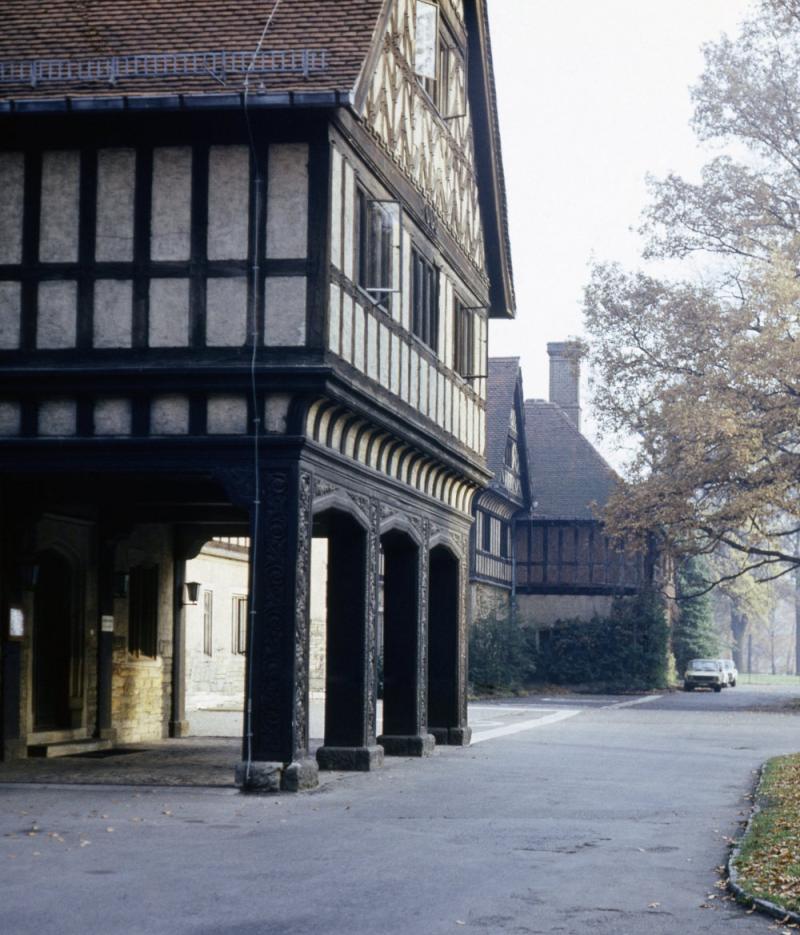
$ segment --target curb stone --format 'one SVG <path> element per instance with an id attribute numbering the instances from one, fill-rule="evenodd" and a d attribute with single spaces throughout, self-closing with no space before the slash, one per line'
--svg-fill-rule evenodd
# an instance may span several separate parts
<path id="1" fill-rule="evenodd" d="M 734 846 L 729 855 L 726 865 L 728 889 L 733 893 L 738 902 L 758 909 L 764 913 L 782 922 L 800 923 L 800 913 L 780 906 L 766 899 L 754 896 L 742 887 L 739 883 L 739 875 L 735 865 L 741 851 L 741 847 L 750 830 L 751 824 L 756 815 L 761 811 L 758 798 L 763 779 L 764 765 L 759 770 L 754 792 L 755 797 L 753 806 L 743 832 Z"/>

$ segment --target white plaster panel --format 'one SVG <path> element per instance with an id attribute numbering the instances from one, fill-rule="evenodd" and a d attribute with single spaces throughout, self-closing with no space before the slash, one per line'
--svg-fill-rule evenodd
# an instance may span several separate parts
<path id="1" fill-rule="evenodd" d="M 76 345 L 77 325 L 77 284 L 73 281 L 51 281 L 40 283 L 38 291 L 38 307 L 36 345 L 43 349 L 72 348 Z"/>
<path id="2" fill-rule="evenodd" d="M 289 410 L 292 398 L 289 394 L 283 394 L 278 393 L 267 395 L 265 400 L 264 423 L 266 432 L 273 434 L 282 434 L 286 432 L 287 428 Z"/>
<path id="3" fill-rule="evenodd" d="M 306 336 L 306 318 L 307 288 L 306 277 L 268 277 L 265 282 L 265 344 L 272 346 L 301 346 L 305 344 Z"/>
<path id="4" fill-rule="evenodd" d="M 354 301 L 349 294 L 342 292 L 342 348 L 341 353 L 343 358 L 349 362 L 353 361 Z"/>
<path id="5" fill-rule="evenodd" d="M 466 396 L 463 391 L 460 391 L 459 396 L 459 405 L 458 409 L 459 421 L 458 437 L 465 445 L 467 441 L 467 401 Z"/>
<path id="6" fill-rule="evenodd" d="M 308 145 L 304 143 L 270 144 L 268 156 L 267 229 L 267 257 L 272 258 L 304 258 L 307 254 L 308 208 Z"/>
<path id="7" fill-rule="evenodd" d="M 94 347 L 101 348 L 130 347 L 132 342 L 132 282 L 123 280 L 97 280 L 95 284 L 94 305 L 93 338 Z"/>
<path id="8" fill-rule="evenodd" d="M 21 430 L 21 408 L 19 403 L 12 401 L 0 401 L 0 436 L 14 436 L 19 434 Z"/>
<path id="9" fill-rule="evenodd" d="M 169 394 L 152 398 L 150 413 L 150 433 L 154 435 L 164 435 L 187 434 L 189 430 L 189 402 L 187 397 L 179 394 Z"/>
<path id="10" fill-rule="evenodd" d="M 336 147 L 331 147 L 331 262 L 338 269 L 342 269 L 342 182 L 343 162 L 341 154 Z"/>
<path id="11" fill-rule="evenodd" d="M 452 433 L 452 402 L 453 388 L 451 380 L 447 380 L 445 383 L 444 402 L 444 411 L 443 426 L 446 431 Z"/>
<path id="12" fill-rule="evenodd" d="M 328 345 L 330 350 L 337 354 L 341 354 L 341 291 L 340 287 L 335 284 L 331 284 L 330 289 L 329 305 L 328 328 Z"/>
<path id="13" fill-rule="evenodd" d="M 208 259 L 246 259 L 248 254 L 250 163 L 249 147 L 245 146 L 211 146 L 209 152 L 208 229 L 207 240 Z"/>
<path id="14" fill-rule="evenodd" d="M 444 412 L 446 383 L 444 375 L 440 372 L 437 381 L 438 386 L 437 399 L 437 415 L 436 420 L 439 425 L 444 427 L 445 417 Z"/>
<path id="15" fill-rule="evenodd" d="M 343 271 L 346 277 L 353 281 L 354 277 L 354 236 L 355 214 L 355 175 L 352 167 L 345 159 L 344 186 L 344 205 L 343 216 L 344 234 Z"/>
<path id="16" fill-rule="evenodd" d="M 131 149 L 102 149 L 98 151 L 97 178 L 96 259 L 100 261 L 131 261 L 133 257 L 134 226 L 135 160 L 135 151 Z"/>
<path id="17" fill-rule="evenodd" d="M 191 175 L 192 155 L 190 147 L 164 147 L 154 149 L 153 157 L 151 240 L 151 259 L 160 261 L 189 259 L 190 253 L 191 201 Z"/>
<path id="18" fill-rule="evenodd" d="M 389 388 L 390 384 L 390 367 L 391 333 L 385 325 L 380 324 L 379 331 L 379 378 L 380 382 L 384 387 Z"/>
<path id="19" fill-rule="evenodd" d="M 24 186 L 24 158 L 22 152 L 0 153 L 0 263 L 7 264 L 21 263 L 22 255 L 22 237 Z"/>
<path id="20" fill-rule="evenodd" d="M 358 303 L 354 303 L 354 342 L 353 365 L 361 372 L 365 372 L 365 311 Z"/>
<path id="21" fill-rule="evenodd" d="M 122 398 L 100 398 L 94 404 L 94 434 L 100 436 L 108 435 L 115 436 L 125 436 L 131 433 L 132 420 L 130 400 Z"/>
<path id="22" fill-rule="evenodd" d="M 367 372 L 369 377 L 377 381 L 379 376 L 378 367 L 378 324 L 373 313 L 367 313 Z"/>
<path id="23" fill-rule="evenodd" d="M 433 365 L 428 364 L 426 369 L 428 370 L 429 399 L 428 410 L 429 418 L 434 421 L 436 420 L 437 407 L 438 387 L 437 371 Z"/>
<path id="24" fill-rule="evenodd" d="M 163 278 L 150 280 L 149 329 L 148 346 L 153 347 L 178 347 L 189 346 L 189 281 L 185 279 L 168 279 Z"/>
<path id="25" fill-rule="evenodd" d="M 39 405 L 38 418 L 38 434 L 45 436 L 67 436 L 74 435 L 76 431 L 77 415 L 76 401 L 68 399 L 45 400 Z"/>
<path id="26" fill-rule="evenodd" d="M 50 151 L 44 153 L 42 159 L 41 204 L 41 220 L 39 257 L 42 262 L 75 262 L 78 258 L 78 236 L 80 155 L 78 151 Z"/>
<path id="27" fill-rule="evenodd" d="M 19 347 L 21 335 L 21 284 L 17 282 L 0 282 L 0 349 L 15 349 Z"/>
<path id="28" fill-rule="evenodd" d="M 390 389 L 393 394 L 400 395 L 400 347 L 401 343 L 399 337 L 395 334 L 391 334 L 391 352 L 390 375 Z"/>
<path id="29" fill-rule="evenodd" d="M 211 347 L 226 346 L 244 346 L 247 338 L 247 279 L 242 278 L 208 278 L 207 283 L 206 320 L 206 344 Z"/>
<path id="30" fill-rule="evenodd" d="M 247 405 L 246 398 L 241 395 L 220 395 L 209 396 L 207 403 L 207 433 L 212 434 L 245 434 L 247 430 Z"/>
<path id="31" fill-rule="evenodd" d="M 409 401 L 412 406 L 416 409 L 420 408 L 419 381 L 419 368 L 420 362 L 419 355 L 414 348 L 409 348 L 410 364 L 410 378 Z"/>

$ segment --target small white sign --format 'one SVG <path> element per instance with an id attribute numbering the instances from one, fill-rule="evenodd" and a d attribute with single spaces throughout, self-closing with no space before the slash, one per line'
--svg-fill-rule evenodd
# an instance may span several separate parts
<path id="1" fill-rule="evenodd" d="M 114 617 L 111 615 L 102 615 L 101 620 L 101 632 L 108 633 L 114 633 Z"/>
<path id="2" fill-rule="evenodd" d="M 417 75 L 431 79 L 436 79 L 436 58 L 438 39 L 438 6 L 426 0 L 416 0 L 416 27 L 415 60 L 414 67 Z"/>
<path id="3" fill-rule="evenodd" d="M 18 639 L 24 637 L 24 614 L 22 609 L 18 607 L 11 607 L 9 613 L 9 637 Z"/>

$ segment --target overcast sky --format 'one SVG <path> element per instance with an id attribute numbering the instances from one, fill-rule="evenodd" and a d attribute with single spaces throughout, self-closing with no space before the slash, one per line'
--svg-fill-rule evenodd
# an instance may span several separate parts
<path id="1" fill-rule="evenodd" d="M 705 158 L 688 126 L 692 111 L 689 89 L 703 68 L 700 46 L 725 31 L 732 34 L 749 7 L 748 0 L 490 0 L 489 6 L 517 298 L 517 321 L 492 323 L 489 349 L 491 356 L 521 355 L 526 397 L 547 397 L 547 342 L 582 333 L 581 303 L 590 258 L 619 260 L 631 268 L 639 262 L 640 242 L 632 230 L 647 199 L 645 177 L 648 172 L 658 176 L 674 171 L 693 177 Z"/>

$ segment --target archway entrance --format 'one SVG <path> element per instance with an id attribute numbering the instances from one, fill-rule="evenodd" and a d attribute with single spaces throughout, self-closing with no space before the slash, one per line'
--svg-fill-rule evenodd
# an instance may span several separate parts
<path id="1" fill-rule="evenodd" d="M 35 591 L 33 637 L 33 717 L 35 731 L 64 730 L 78 726 L 74 721 L 80 718 L 81 711 L 73 711 L 71 703 L 75 695 L 80 696 L 80 647 L 76 645 L 79 638 L 74 574 L 69 561 L 57 552 L 47 551 L 40 556 L 38 563 L 38 577 Z"/>

